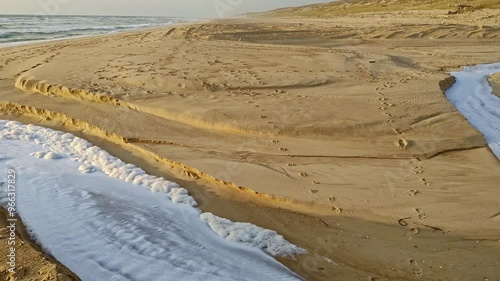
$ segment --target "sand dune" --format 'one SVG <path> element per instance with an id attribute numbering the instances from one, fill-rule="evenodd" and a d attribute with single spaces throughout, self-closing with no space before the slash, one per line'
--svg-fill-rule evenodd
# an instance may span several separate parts
<path id="1" fill-rule="evenodd" d="M 165 175 L 189 189 L 204 210 L 238 221 L 250 221 L 284 234 L 288 240 L 310 251 L 310 255 L 282 261 L 302 276 L 312 280 L 419 280 L 477 279 L 496 276 L 500 269 L 494 262 L 498 254 L 499 226 L 496 222 L 500 197 L 498 161 L 487 148 L 485 140 L 445 98 L 442 91 L 453 83 L 447 73 L 461 66 L 499 61 L 500 31 L 497 10 L 483 10 L 451 16 L 445 10 L 386 12 L 311 19 L 297 18 L 235 19 L 20 47 L 0 49 L 0 99 L 2 118 L 22 120 L 70 131 L 97 142 L 115 154 L 154 173 Z M 467 254 L 469 259 L 458 258 Z"/>
<path id="2" fill-rule="evenodd" d="M 340 15 L 350 15 L 362 13 L 385 12 L 420 11 L 447 10 L 449 14 L 459 14 L 488 9 L 500 9 L 500 4 L 494 0 L 469 0 L 465 1 L 459 0 L 420 0 L 416 1 L 410 0 L 342 0 L 324 4 L 317 4 L 294 8 L 285 8 L 272 11 L 268 14 L 279 16 L 297 16 L 320 17 L 334 17 Z"/>

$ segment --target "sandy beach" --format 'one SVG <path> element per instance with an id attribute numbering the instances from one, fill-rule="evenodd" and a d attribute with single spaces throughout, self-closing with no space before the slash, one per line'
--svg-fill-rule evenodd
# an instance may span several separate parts
<path id="1" fill-rule="evenodd" d="M 500 162 L 490 151 L 483 137 L 446 99 L 443 93 L 453 82 L 448 74 L 463 66 L 500 61 L 500 10 L 485 9 L 465 14 L 449 15 L 443 10 L 382 12 L 338 16 L 334 18 L 263 17 L 221 20 L 103 36 L 0 49 L 0 118 L 47 126 L 85 138 L 126 162 L 135 164 L 151 174 L 165 177 L 188 189 L 202 209 L 235 221 L 249 222 L 277 231 L 295 244 L 308 250 L 310 254 L 279 260 L 306 280 L 487 280 L 497 280 L 500 270 L 497 260 L 500 253 L 500 189 Z M 489 78 L 496 93 L 500 93 L 500 75 Z"/>

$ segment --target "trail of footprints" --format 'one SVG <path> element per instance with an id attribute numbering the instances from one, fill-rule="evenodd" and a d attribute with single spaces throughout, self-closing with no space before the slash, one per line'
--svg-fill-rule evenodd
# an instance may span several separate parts
<path id="1" fill-rule="evenodd" d="M 265 112 L 265 109 L 261 107 L 258 103 L 258 97 L 265 94 L 264 93 L 256 92 L 246 89 L 241 89 L 237 91 L 235 90 L 227 90 L 227 93 L 238 96 L 243 95 L 241 94 L 248 96 L 250 99 L 245 102 L 257 109 L 261 112 Z M 318 189 L 314 187 L 321 184 L 321 182 L 312 178 L 310 173 L 303 171 L 295 171 L 297 177 L 310 180 L 309 183 L 309 187 L 302 186 L 302 192 L 316 195 L 321 197 Z M 272 138 L 271 141 L 272 145 L 276 147 L 276 148 L 280 153 L 284 153 L 285 155 L 290 156 L 289 149 L 283 146 L 280 140 Z M 342 209 L 332 204 L 336 201 L 336 197 L 334 195 L 330 195 L 327 199 L 332 205 L 332 211 L 336 213 L 341 213 Z M 269 97 L 278 97 L 287 92 L 283 90 L 277 89 L 266 95 Z M 264 115 L 260 115 L 259 118 L 265 120 L 267 124 L 271 125 L 271 127 L 275 129 L 278 127 L 273 120 L 267 120 L 268 116 Z M 289 168 L 292 168 L 298 166 L 294 163 L 288 163 L 285 165 Z"/>
<path id="2" fill-rule="evenodd" d="M 403 137 L 405 133 L 402 129 L 395 127 L 392 125 L 394 122 L 393 117 L 397 117 L 393 113 L 387 112 L 391 108 L 397 105 L 390 103 L 390 99 L 389 99 L 384 91 L 386 89 L 395 87 L 398 84 L 391 82 L 386 82 L 381 85 L 375 89 L 380 96 L 378 99 L 381 105 L 379 109 L 387 118 L 386 123 L 391 126 L 393 132 L 402 137 L 396 142 L 401 150 L 405 151 L 410 144 L 410 143 L 407 139 Z M 401 84 L 415 79 L 420 76 L 425 76 L 429 73 L 423 72 L 418 75 L 413 76 L 409 75 L 402 79 L 398 81 Z M 419 175 L 424 174 L 424 169 L 420 166 L 416 165 L 413 170 L 414 174 Z M 420 180 L 421 184 L 428 187 L 433 184 L 425 178 L 421 177 Z M 406 192 L 410 196 L 415 196 L 420 191 L 413 189 Z M 413 162 L 409 164 L 414 164 Z"/>
<path id="3" fill-rule="evenodd" d="M 386 123 L 391 126 L 393 132 L 401 137 L 397 142 L 400 149 L 405 151 L 409 144 L 408 140 L 404 138 L 405 132 L 399 128 L 393 127 L 393 119 L 395 116 L 390 112 L 390 108 L 395 107 L 395 105 L 390 103 L 390 101 L 384 91 L 385 89 L 395 87 L 394 83 L 387 82 L 376 88 L 377 91 L 380 96 L 378 99 L 381 105 L 379 109 L 387 118 Z M 412 173 L 419 179 L 420 184 L 427 188 L 433 185 L 428 179 L 424 177 L 425 173 L 425 169 L 422 165 L 422 159 L 412 159 L 409 164 L 413 169 Z M 409 241 L 413 239 L 413 236 L 419 234 L 420 231 L 418 227 L 410 226 L 406 220 L 411 218 L 411 217 L 400 219 L 398 222 L 400 226 L 409 227 L 409 231 L 404 234 L 404 237 Z M 412 273 L 419 278 L 423 276 L 424 272 L 422 268 L 416 260 L 410 258 L 409 262 Z M 423 221 L 427 219 L 427 214 L 420 208 L 415 208 L 414 211 L 419 220 Z M 406 192 L 408 196 L 413 197 L 418 195 L 420 191 L 417 189 L 411 189 Z M 401 83 L 406 83 L 410 80 L 416 79 L 418 76 L 408 76 L 398 81 Z M 421 75 L 428 75 L 428 73 L 421 73 Z"/>

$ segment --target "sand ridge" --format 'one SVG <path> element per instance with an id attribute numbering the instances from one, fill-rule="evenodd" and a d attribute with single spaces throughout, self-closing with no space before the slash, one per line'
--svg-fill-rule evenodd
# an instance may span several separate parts
<path id="1" fill-rule="evenodd" d="M 486 260 L 497 253 L 498 227 L 494 222 L 500 195 L 493 187 L 498 180 L 498 162 L 486 148 L 484 139 L 445 99 L 442 91 L 452 83 L 446 73 L 465 65 L 498 61 L 499 25 L 479 27 L 468 23 L 473 20 L 491 22 L 496 11 L 479 11 L 463 17 L 444 18 L 441 11 L 410 13 L 397 13 L 387 22 L 390 13 L 348 16 L 331 19 L 236 19 L 113 35 L 2 49 L 0 79 L 2 111 L 14 119 L 20 114 L 34 122 L 82 131 L 86 136 L 133 152 L 145 166 L 147 159 L 163 166 L 184 182 L 198 201 L 208 201 L 206 208 L 216 208 L 219 215 L 230 216 L 227 207 L 213 206 L 229 204 L 235 212 L 233 220 L 249 220 L 280 232 L 311 251 L 311 255 L 286 264 L 312 280 L 323 280 L 328 276 L 344 276 L 412 280 L 423 276 L 432 281 L 454 276 L 482 277 L 484 271 L 492 276 L 499 269 Z M 423 248 L 457 240 L 457 246 L 472 251 L 474 240 L 486 241 L 480 246 L 484 254 L 473 253 L 482 271 L 465 271 L 446 266 L 442 273 L 435 271 L 436 265 L 421 264 L 431 252 Z M 384 253 L 382 243 L 363 237 L 391 237 L 390 245 L 405 248 L 385 263 L 369 253 Z M 443 256 L 434 258 L 442 263 L 459 250 L 443 249 Z M 283 219 L 283 223 L 263 216 L 274 208 L 273 214 Z M 253 209 L 260 217 L 247 215 L 240 205 Z M 251 205 L 227 203 L 237 197 Z M 196 185 L 201 181 L 208 187 L 208 194 Z M 429 24 L 418 24 L 426 16 L 431 19 Z M 366 231 L 364 236 L 355 231 L 361 226 Z M 132 157 L 122 150 L 115 152 L 124 157 Z M 340 244 L 346 233 L 353 236 Z M 421 247 L 410 251 L 413 242 Z M 329 260 L 341 263 L 337 269 Z M 356 248 L 361 243 L 366 250 Z M 444 233 L 443 240 L 435 239 Z"/>

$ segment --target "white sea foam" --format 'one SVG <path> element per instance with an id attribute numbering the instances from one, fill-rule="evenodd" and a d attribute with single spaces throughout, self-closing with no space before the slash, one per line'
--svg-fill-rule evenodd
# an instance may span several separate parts
<path id="1" fill-rule="evenodd" d="M 500 71 L 500 63 L 464 67 L 461 72 L 453 72 L 450 74 L 456 78 L 456 83 L 446 91 L 446 96 L 451 103 L 466 117 L 470 124 L 483 134 L 489 146 L 495 155 L 500 159 L 500 98 L 493 94 L 493 90 L 487 79 L 489 75 Z"/>
<path id="2" fill-rule="evenodd" d="M 167 180 L 146 174 L 142 169 L 125 163 L 86 141 L 69 134 L 41 127 L 9 121 L 0 121 L 0 153 L 2 166 L 16 168 L 18 177 L 17 188 L 18 212 L 23 219 L 31 235 L 44 249 L 66 265 L 84 280 L 294 280 L 301 279 L 260 250 L 276 255 L 290 255 L 304 253 L 302 249 L 288 242 L 276 232 L 245 223 L 235 223 L 207 213 L 200 215 L 200 210 L 193 207 L 196 203 L 186 190 Z M 3 187 L 0 191 L 0 200 L 3 206 L 6 202 L 6 191 Z"/>
<path id="3" fill-rule="evenodd" d="M 215 232 L 226 239 L 233 242 L 240 243 L 253 247 L 262 249 L 274 256 L 286 256 L 292 253 L 305 253 L 304 250 L 286 241 L 283 236 L 277 234 L 275 231 L 264 229 L 249 223 L 235 223 L 227 219 L 216 216 L 211 213 L 202 213 L 201 218 L 206 221 Z"/>

